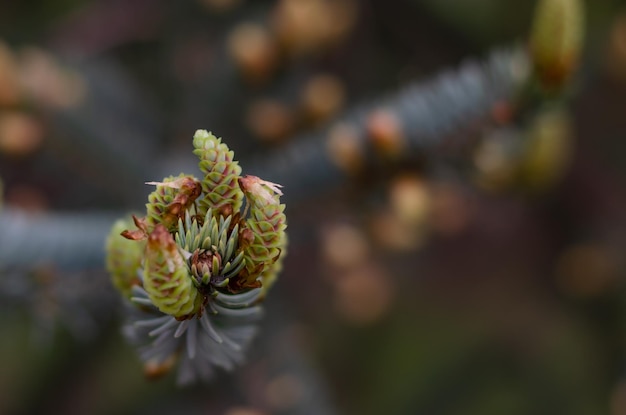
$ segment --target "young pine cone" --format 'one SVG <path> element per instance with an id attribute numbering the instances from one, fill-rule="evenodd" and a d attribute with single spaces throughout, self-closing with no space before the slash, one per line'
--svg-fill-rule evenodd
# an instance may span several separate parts
<path id="1" fill-rule="evenodd" d="M 137 229 L 120 232 L 126 238 L 110 236 L 107 246 L 107 262 L 115 286 L 129 301 L 127 323 L 124 330 L 126 337 L 137 346 L 148 376 L 155 377 L 166 373 L 179 360 L 178 379 L 182 384 L 210 378 L 215 366 L 230 369 L 243 360 L 244 351 L 256 332 L 256 324 L 262 313 L 261 303 L 279 271 L 286 246 L 284 205 L 280 204 L 280 186 L 252 176 L 241 177 L 241 169 L 226 145 L 213 135 L 203 130 L 198 130 L 193 138 L 194 152 L 200 159 L 199 166 L 204 176 L 201 180 L 185 174 L 166 178 L 161 182 L 148 182 L 157 187 L 149 196 L 146 218 L 133 218 Z M 121 226 L 118 222 L 112 233 L 119 233 Z"/>

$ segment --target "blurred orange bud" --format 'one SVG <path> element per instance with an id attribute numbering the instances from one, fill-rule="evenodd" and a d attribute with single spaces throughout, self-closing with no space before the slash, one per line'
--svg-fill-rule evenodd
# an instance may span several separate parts
<path id="1" fill-rule="evenodd" d="M 33 153 L 41 147 L 43 141 L 44 129 L 39 120 L 33 116 L 23 112 L 12 111 L 8 112 L 4 112 L 0 114 L 0 152 L 15 157 L 21 157 L 29 155 Z"/>
<path id="2" fill-rule="evenodd" d="M 0 40 L 0 106 L 12 106 L 17 104 L 21 97 L 21 88 L 19 84 L 19 68 L 14 54 L 10 48 L 4 42 Z"/>
<path id="3" fill-rule="evenodd" d="M 347 224 L 333 224 L 323 228 L 321 234 L 322 242 L 321 240 L 322 252 L 325 260 L 332 266 L 343 270 L 357 265 L 365 261 L 369 253 L 369 246 L 366 235 L 357 227 Z"/>
<path id="4" fill-rule="evenodd" d="M 395 178 L 391 184 L 389 191 L 389 199 L 392 212 L 398 217 L 400 221 L 408 226 L 417 227 L 424 225 L 430 212 L 431 204 L 431 197 L 429 187 L 423 180 L 416 176 L 407 174 Z"/>
<path id="5" fill-rule="evenodd" d="M 501 128 L 490 132 L 480 141 L 474 150 L 473 157 L 474 166 L 476 170 L 475 180 L 480 187 L 492 191 L 499 191 L 507 189 L 514 185 L 519 176 L 519 168 L 521 161 L 521 137 L 518 131 L 508 128 Z"/>
<path id="6" fill-rule="evenodd" d="M 253 83 L 261 83 L 267 80 L 273 72 L 278 62 L 278 53 L 275 42 L 272 36 L 266 28 L 258 24 L 250 23 L 241 23 L 235 27 L 228 37 L 228 48 L 230 53 L 246 80 Z"/>
<path id="7" fill-rule="evenodd" d="M 24 49 L 20 53 L 21 69 L 20 74 L 21 82 L 29 98 L 38 104 L 59 109 L 65 109 L 79 105 L 84 98 L 87 91 L 86 83 L 81 76 L 67 68 L 62 67 L 53 55 L 41 49 L 32 47 Z"/>
<path id="8" fill-rule="evenodd" d="M 168 374 L 176 362 L 177 360 L 177 355 L 173 354 L 163 361 L 158 361 L 150 360 L 144 363 L 144 374 L 148 380 L 155 380 L 160 378 Z"/>
<path id="9" fill-rule="evenodd" d="M 256 100 L 249 108 L 246 119 L 248 128 L 259 138 L 264 141 L 271 142 L 276 142 L 285 139 L 294 128 L 295 120 L 292 111 L 285 105 L 277 101 L 268 99 Z"/>
<path id="10" fill-rule="evenodd" d="M 360 267 L 352 269 L 337 279 L 335 286 L 335 306 L 340 314 L 346 321 L 356 325 L 365 325 L 374 323 L 385 315 L 392 303 L 394 291 L 390 277 L 375 263 L 363 263 Z"/>
<path id="11" fill-rule="evenodd" d="M 337 77 L 326 74 L 322 74 L 314 77 L 308 81 L 302 93 L 301 99 L 303 110 L 305 111 L 307 118 L 315 122 L 320 122 L 326 120 L 339 112 L 343 106 L 345 101 L 345 90 L 343 84 Z"/>
<path id="12" fill-rule="evenodd" d="M 343 38 L 350 32 L 356 19 L 357 3 L 351 0 L 281 0 L 276 8 L 273 22 L 275 32 L 281 44 L 289 54 L 296 56 L 311 53 L 330 46 Z"/>
<path id="13" fill-rule="evenodd" d="M 364 151 L 363 146 L 356 130 L 351 124 L 339 123 L 332 127 L 328 134 L 327 150 L 331 159 L 339 168 L 348 173 L 354 174 L 361 170 L 364 163 Z"/>
<path id="14" fill-rule="evenodd" d="M 395 251 L 407 252 L 414 251 L 420 248 L 424 243 L 427 231 L 427 226 L 408 226 L 399 216 L 388 210 L 384 210 L 371 215 L 369 224 L 370 230 L 377 243 L 388 249 Z"/>
<path id="15" fill-rule="evenodd" d="M 300 378 L 295 375 L 286 373 L 279 375 L 273 379 L 267 384 L 265 392 L 267 403 L 277 412 L 287 411 L 290 409 L 300 404 L 301 402 L 306 396 L 305 386 Z"/>
<path id="16" fill-rule="evenodd" d="M 380 109 L 373 112 L 367 117 L 367 129 L 375 149 L 381 156 L 393 158 L 399 157 L 404 149 L 406 144 L 402 126 L 400 121 L 397 116 L 390 111 L 385 109 Z"/>

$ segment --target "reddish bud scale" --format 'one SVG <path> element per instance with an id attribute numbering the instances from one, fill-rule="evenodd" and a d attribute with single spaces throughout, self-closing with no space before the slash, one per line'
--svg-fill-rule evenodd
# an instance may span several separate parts
<path id="1" fill-rule="evenodd" d="M 150 227 L 160 223 L 164 225 L 170 232 L 176 228 L 179 218 L 183 217 L 185 212 L 201 194 L 201 185 L 193 176 L 181 174 L 177 177 L 171 176 L 164 179 L 163 182 L 148 182 L 158 187 L 148 196 L 149 203 L 146 204 L 147 214 L 147 221 Z"/>

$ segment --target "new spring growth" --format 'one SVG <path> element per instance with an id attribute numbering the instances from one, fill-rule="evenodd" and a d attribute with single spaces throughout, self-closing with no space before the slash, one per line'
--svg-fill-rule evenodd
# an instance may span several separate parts
<path id="1" fill-rule="evenodd" d="M 550 91 L 559 91 L 567 82 L 577 67 L 583 43 L 584 31 L 584 11 L 582 0 L 539 0 L 536 7 L 530 39 L 530 51 L 536 76 L 544 88 Z"/>
<path id="2" fill-rule="evenodd" d="M 177 225 L 178 221 L 185 211 L 191 207 L 195 201 L 201 194 L 202 190 L 200 182 L 192 176 L 182 174 L 177 177 L 167 177 L 161 182 L 146 182 L 147 185 L 152 185 L 156 186 L 156 190 L 149 195 L 149 202 L 146 206 L 147 210 L 147 217 L 151 225 L 162 223 L 169 231 Z"/>
<path id="3" fill-rule="evenodd" d="M 189 271 L 183 253 L 176 244 L 175 240 L 164 225 L 159 223 L 149 235 L 144 255 L 143 278 L 143 286 L 155 306 L 163 313 L 171 315 L 179 319 L 191 318 L 194 314 L 199 312 L 203 302 L 202 295 L 195 286 L 192 278 L 190 278 Z"/>
<path id="4" fill-rule="evenodd" d="M 282 267 L 280 259 L 286 246 L 286 238 L 285 234 L 286 220 L 284 213 L 285 206 L 279 203 L 279 198 L 282 194 L 280 185 L 260 179 L 254 176 L 249 176 L 239 179 L 239 184 L 249 202 L 250 214 L 246 222 L 247 230 L 245 236 L 247 244 L 245 249 L 246 255 L 246 283 L 250 285 L 255 284 L 259 275 L 263 285 L 269 288 L 276 278 L 275 272 Z"/>
<path id="5" fill-rule="evenodd" d="M 285 207 L 280 201 L 281 186 L 253 176 L 241 176 L 241 169 L 232 152 L 220 139 L 204 130 L 198 130 L 193 138 L 194 154 L 199 157 L 200 179 L 186 173 L 145 183 L 156 187 L 148 198 L 145 217 L 132 217 L 136 229 L 128 229 L 129 219 L 116 223 L 107 242 L 107 265 L 115 287 L 141 311 L 150 314 L 154 319 L 137 321 L 128 332 L 133 334 L 132 339 L 143 338 L 153 352 L 145 353 L 144 360 L 151 365 L 163 363 L 179 352 L 168 336 L 186 343 L 187 359 L 200 359 L 200 366 L 185 365 L 184 378 L 204 377 L 209 371 L 205 366 L 226 360 L 229 367 L 239 361 L 240 349 L 254 331 L 249 329 L 250 318 L 260 314 L 259 306 L 280 271 L 287 245 Z M 212 349 L 212 357 L 198 358 L 196 351 L 202 348 Z M 234 330 L 242 344 L 233 339 L 228 340 L 228 330 Z M 155 325 L 156 329 L 146 332 L 140 328 Z M 222 332 L 212 326 L 218 319 Z M 229 323 L 220 322 L 224 316 Z"/>

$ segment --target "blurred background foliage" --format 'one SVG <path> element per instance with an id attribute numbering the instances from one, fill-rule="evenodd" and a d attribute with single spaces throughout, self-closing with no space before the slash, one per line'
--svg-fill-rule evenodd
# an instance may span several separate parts
<path id="1" fill-rule="evenodd" d="M 312 163 L 306 152 L 332 122 L 365 103 L 376 103 L 395 92 L 503 47 L 525 48 L 536 2 L 483 0 L 285 0 L 267 1 L 223 0 L 168 1 L 162 0 L 31 0 L 0 3 L 0 172 L 3 201 L 0 242 L 0 413 L 226 413 L 230 415 L 292 414 L 626 414 L 625 340 L 626 146 L 626 9 L 620 1 L 586 1 L 586 38 L 580 67 L 564 97 L 545 105 L 534 101 L 518 112 L 513 99 L 488 108 L 490 122 L 455 124 L 455 143 L 396 158 L 402 140 L 394 113 L 377 112 L 362 123 L 379 152 L 393 154 L 366 166 L 350 141 L 355 132 L 349 125 L 331 130 L 330 156 L 345 174 L 339 179 L 326 173 L 327 163 L 306 169 L 317 187 L 286 178 L 290 245 L 282 277 L 268 298 L 262 336 L 253 344 L 247 365 L 206 385 L 177 390 L 171 376 L 155 382 L 145 381 L 139 359 L 120 336 L 120 306 L 103 270 L 103 240 L 114 217 L 129 211 L 141 211 L 150 188 L 142 183 L 180 172 L 194 173 L 190 136 L 201 127 L 222 136 L 247 170 L 272 171 L 272 157 L 283 154 Z M 296 146 L 311 133 L 311 146 Z M 431 109 L 435 120 L 447 108 Z"/>

